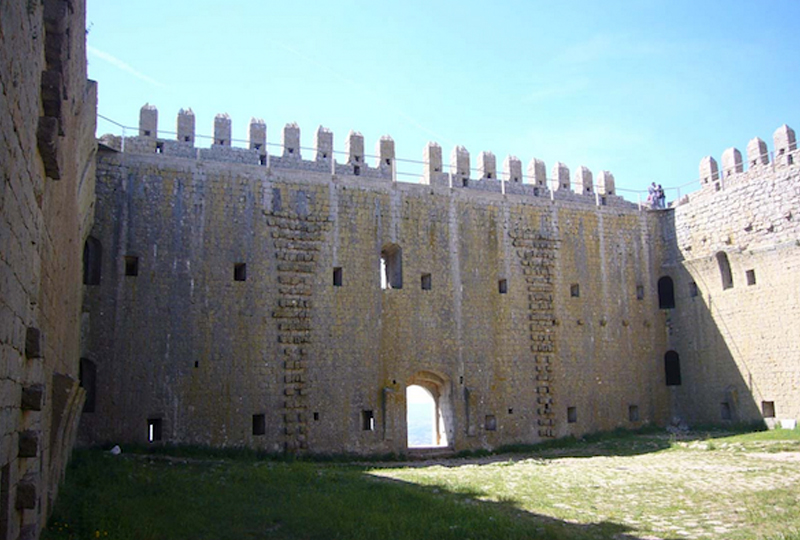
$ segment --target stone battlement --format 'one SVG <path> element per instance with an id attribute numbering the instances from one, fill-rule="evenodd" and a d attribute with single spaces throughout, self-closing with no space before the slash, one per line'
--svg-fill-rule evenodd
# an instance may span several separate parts
<path id="1" fill-rule="evenodd" d="M 497 160 L 493 152 L 478 153 L 477 167 L 472 167 L 470 152 L 463 146 L 454 147 L 450 156 L 449 172 L 445 172 L 441 145 L 430 141 L 424 149 L 421 161 L 396 159 L 394 140 L 386 134 L 376 142 L 374 155 L 365 154 L 363 134 L 351 130 L 345 141 L 345 152 L 333 150 L 333 132 L 320 125 L 314 135 L 314 148 L 305 148 L 300 146 L 300 128 L 295 122 L 284 125 L 281 144 L 268 143 L 266 123 L 261 119 L 251 118 L 245 147 L 233 147 L 231 118 L 225 113 L 215 116 L 212 142 L 208 148 L 196 148 L 195 117 L 191 109 L 181 109 L 177 116 L 175 139 L 160 138 L 158 128 L 158 109 L 147 103 L 141 108 L 138 135 L 133 137 L 103 135 L 101 142 L 114 149 L 134 154 L 158 154 L 168 157 L 233 163 L 278 169 L 290 169 L 328 174 L 332 176 L 360 176 L 371 181 L 398 182 L 398 175 L 417 178 L 419 184 L 519 195 L 603 206 L 630 207 L 634 205 L 617 195 L 614 177 L 609 171 L 601 171 L 596 178 L 586 166 L 579 166 L 572 178 L 568 166 L 560 162 L 555 163 L 548 179 L 545 163 L 536 157 L 528 164 L 527 175 L 523 175 L 521 159 L 510 155 L 504 159 L 501 173 L 497 169 Z M 422 175 L 398 172 L 399 162 L 422 165 Z M 269 153 L 269 146 L 281 147 L 280 154 Z M 312 159 L 304 159 L 303 151 L 308 151 Z M 341 161 L 336 159 L 336 153 L 343 154 Z M 372 166 L 367 162 L 368 158 L 374 159 Z"/>

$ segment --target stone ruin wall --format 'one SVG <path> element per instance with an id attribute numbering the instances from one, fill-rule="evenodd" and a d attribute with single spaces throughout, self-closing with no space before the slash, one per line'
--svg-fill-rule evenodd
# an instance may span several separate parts
<path id="1" fill-rule="evenodd" d="M 89 318 L 89 360 L 96 364 L 95 412 L 83 414 L 80 437 L 85 443 L 147 443 L 149 423 L 158 422 L 164 442 L 258 447 L 273 451 L 373 453 L 406 452 L 405 386 L 423 383 L 439 396 L 449 445 L 459 451 L 667 421 L 669 412 L 660 354 L 665 339 L 655 292 L 657 221 L 608 191 L 602 201 L 579 183 L 579 194 L 559 187 L 551 199 L 548 185 L 501 185 L 486 155 L 480 156 L 482 178 L 470 178 L 464 149 L 455 149 L 452 174 L 444 173 L 434 145 L 426 146 L 426 184 L 393 182 L 393 146 L 381 139 L 378 166 L 364 166 L 363 143 L 350 135 L 347 162 L 331 168 L 317 136 L 316 159 L 302 161 L 294 136 L 284 136 L 283 155 L 260 159 L 260 149 L 218 148 L 188 150 L 192 140 L 179 141 L 185 154 L 170 156 L 169 145 L 152 129 L 126 141 L 124 154 L 105 147 L 98 159 L 96 236 L 103 252 L 100 283 L 86 288 L 85 308 Z M 399 247 L 402 254 L 402 288 L 381 289 L 381 252 Z M 235 281 L 235 265 L 246 263 L 244 281 Z M 555 169 L 569 187 L 569 172 L 561 163 Z M 263 415 L 263 435 L 255 433 L 257 415 Z M 256 155 L 248 165 L 230 156 Z M 333 284 L 338 268 L 342 286 Z M 122 140 L 105 142 L 121 148 Z"/>
<path id="2" fill-rule="evenodd" d="M 84 2 L 46 0 L 42 2 L 9 1 L 0 3 L 0 167 L 3 176 L 0 185 L 0 539 L 36 538 L 46 520 L 74 440 L 83 397 L 79 384 L 81 284 L 81 247 L 93 220 L 96 85 L 86 79 Z"/>
<path id="3" fill-rule="evenodd" d="M 712 157 L 704 158 L 700 166 L 701 189 L 680 202 L 662 224 L 665 245 L 662 272 L 674 280 L 676 309 L 669 311 L 670 347 L 681 355 L 682 385 L 670 387 L 675 412 L 693 422 L 748 421 L 764 419 L 771 424 L 784 419 L 800 420 L 800 357 L 796 328 L 800 319 L 800 171 L 794 131 L 784 125 L 775 131 L 773 151 L 769 152 L 765 142 L 757 138 L 750 141 L 744 161 L 741 152 L 733 147 L 723 153 L 721 169 Z M 731 278 L 725 282 L 720 261 L 727 258 Z"/>

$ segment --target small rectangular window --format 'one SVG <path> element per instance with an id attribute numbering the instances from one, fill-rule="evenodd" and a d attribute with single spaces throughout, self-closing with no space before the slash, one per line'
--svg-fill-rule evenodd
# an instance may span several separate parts
<path id="1" fill-rule="evenodd" d="M 642 285 L 637 285 L 636 290 L 636 296 L 637 300 L 643 300 L 644 298 L 644 286 Z"/>
<path id="2" fill-rule="evenodd" d="M 319 421 L 320 415 L 319 417 L 319 412 L 314 412 L 313 415 L 313 420 L 315 421 Z"/>
<path id="3" fill-rule="evenodd" d="M 629 408 L 629 421 L 632 422 L 638 422 L 640 418 L 639 415 L 639 410 L 638 405 L 629 405 L 628 410 Z"/>
<path id="4" fill-rule="evenodd" d="M 432 281 L 431 274 L 427 273 L 421 275 L 421 289 L 424 290 L 431 290 L 432 285 Z"/>
<path id="5" fill-rule="evenodd" d="M 363 410 L 361 414 L 362 426 L 362 431 L 374 431 L 375 427 L 375 423 L 374 414 L 372 410 Z"/>
<path id="6" fill-rule="evenodd" d="M 157 142 L 156 145 L 155 152 L 159 154 L 163 154 L 164 150 L 164 143 L 162 142 Z"/>
<path id="7" fill-rule="evenodd" d="M 341 287 L 343 284 L 343 272 L 342 267 L 334 267 L 333 272 L 333 286 L 337 287 Z"/>
<path id="8" fill-rule="evenodd" d="M 722 402 L 720 405 L 720 414 L 721 420 L 731 420 L 732 418 L 731 410 L 730 406 L 728 402 Z"/>
<path id="9" fill-rule="evenodd" d="M 689 284 L 689 289 L 690 297 L 697 297 L 699 294 L 699 290 L 697 285 L 694 281 Z"/>
<path id="10" fill-rule="evenodd" d="M 775 418 L 775 408 L 774 401 L 762 401 L 762 414 L 764 418 Z"/>
<path id="11" fill-rule="evenodd" d="M 139 261 L 138 257 L 134 256 L 125 256 L 125 276 L 138 276 L 138 271 Z"/>
<path id="12" fill-rule="evenodd" d="M 355 176 L 359 176 L 360 174 L 360 166 L 354 166 L 354 174 Z"/>
<path id="13" fill-rule="evenodd" d="M 246 263 L 236 263 L 234 266 L 234 281 L 246 281 Z"/>
<path id="14" fill-rule="evenodd" d="M 576 407 L 572 406 L 574 407 L 568 407 L 567 410 L 567 422 L 570 423 L 576 423 L 577 421 L 577 412 Z"/>
<path id="15" fill-rule="evenodd" d="M 259 436 L 264 435 L 266 431 L 265 414 L 254 414 L 252 417 L 252 434 L 255 436 Z"/>
<path id="16" fill-rule="evenodd" d="M 497 427 L 496 417 L 493 415 L 486 415 L 485 418 L 485 429 L 488 431 L 496 431 Z"/>
<path id="17" fill-rule="evenodd" d="M 580 297 L 580 291 L 579 284 L 572 284 L 570 287 L 570 296 L 573 297 Z"/>
<path id="18" fill-rule="evenodd" d="M 153 442 L 157 442 L 162 440 L 162 419 L 158 418 L 152 418 L 147 420 L 148 428 L 148 441 L 152 443 Z"/>
<path id="19" fill-rule="evenodd" d="M 259 164 L 263 166 L 265 166 L 267 163 L 267 156 L 265 155 L 260 155 L 259 158 Z"/>
<path id="20" fill-rule="evenodd" d="M 507 294 L 508 290 L 507 281 L 506 279 L 500 279 L 498 282 L 498 286 L 499 294 Z"/>
<path id="21" fill-rule="evenodd" d="M 754 268 L 746 271 L 746 277 L 747 285 L 755 285 L 756 283 L 756 277 Z"/>

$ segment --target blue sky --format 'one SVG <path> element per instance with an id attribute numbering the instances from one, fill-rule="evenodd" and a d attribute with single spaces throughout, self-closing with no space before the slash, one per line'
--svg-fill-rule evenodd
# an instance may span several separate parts
<path id="1" fill-rule="evenodd" d="M 312 147 L 314 133 L 320 124 L 333 130 L 335 149 L 342 150 L 350 129 L 362 132 L 368 153 L 382 134 L 394 137 L 398 158 L 421 159 L 424 146 L 430 139 L 442 145 L 446 163 L 453 145 L 465 145 L 475 168 L 479 151 L 493 151 L 499 167 L 507 154 L 519 156 L 525 169 L 532 158 L 544 159 L 549 172 L 556 160 L 566 163 L 573 172 L 583 164 L 597 176 L 602 169 L 613 172 L 619 189 L 643 189 L 653 180 L 669 188 L 696 180 L 699 160 L 707 154 L 719 159 L 725 149 L 734 145 L 744 153 L 749 139 L 759 136 L 772 148 L 772 132 L 783 123 L 800 130 L 798 30 L 800 26 L 800 2 L 643 0 L 636 2 L 580 1 L 546 2 L 497 0 L 493 2 L 417 0 L 394 2 L 344 0 L 322 2 L 218 1 L 87 0 L 89 75 L 99 83 L 99 113 L 127 126 L 137 126 L 139 109 L 146 101 L 159 107 L 159 128 L 174 132 L 176 111 L 190 106 L 196 114 L 198 134 L 211 135 L 214 115 L 226 111 L 232 118 L 234 138 L 246 139 L 250 117 L 265 119 L 270 142 L 279 142 L 284 124 L 298 122 L 303 146 Z M 99 133 L 120 130 L 101 120 Z M 404 165 L 400 171 L 418 172 L 414 165 Z M 637 195 L 621 193 L 633 201 Z"/>

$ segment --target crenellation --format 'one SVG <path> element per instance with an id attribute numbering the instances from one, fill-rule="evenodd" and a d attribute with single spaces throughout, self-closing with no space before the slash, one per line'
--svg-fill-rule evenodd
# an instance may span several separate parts
<path id="1" fill-rule="evenodd" d="M 766 143 L 762 139 L 755 137 L 749 141 L 747 148 L 747 152 L 749 167 L 752 168 L 770 164 L 769 154 Z"/>
<path id="2" fill-rule="evenodd" d="M 387 135 L 383 135 L 376 144 L 376 162 L 375 167 L 382 170 L 386 171 L 392 176 L 395 165 L 395 143 L 391 136 Z"/>
<path id="3" fill-rule="evenodd" d="M 484 151 L 479 153 L 477 166 L 479 178 L 481 180 L 493 180 L 497 179 L 496 164 L 496 157 L 492 152 Z"/>
<path id="4" fill-rule="evenodd" d="M 722 157 L 722 169 L 723 177 L 728 178 L 729 176 L 744 172 L 741 152 L 732 146 L 724 151 Z"/>
<path id="5" fill-rule="evenodd" d="M 795 131 L 787 125 L 783 124 L 773 133 L 774 153 L 774 160 L 777 165 L 793 165 L 794 159 L 791 153 L 797 150 Z"/>
<path id="6" fill-rule="evenodd" d="M 504 161 L 503 167 L 505 179 L 508 182 L 516 184 L 522 183 L 522 165 L 520 159 L 512 155 L 508 155 Z"/>
<path id="7" fill-rule="evenodd" d="M 267 127 L 265 121 L 262 119 L 253 117 L 250 121 L 248 135 L 248 146 L 250 150 L 258 151 L 260 155 L 266 155 L 268 151 L 266 144 L 267 140 Z"/>
<path id="8" fill-rule="evenodd" d="M 715 189 L 719 189 L 719 173 L 717 161 L 712 156 L 706 156 L 701 161 L 699 167 L 699 174 L 702 187 L 714 187 Z"/>
<path id="9" fill-rule="evenodd" d="M 157 138 L 158 115 L 158 111 L 156 107 L 147 103 L 141 107 L 139 121 L 139 136 L 142 137 Z"/>
<path id="10" fill-rule="evenodd" d="M 450 170 L 450 174 L 453 179 L 453 187 L 467 187 L 470 176 L 470 154 L 464 146 L 455 146 L 451 153 Z"/>
<path id="11" fill-rule="evenodd" d="M 231 147 L 232 130 L 231 119 L 227 113 L 220 113 L 215 116 L 214 121 L 214 140 L 213 145 L 218 146 Z"/>
<path id="12" fill-rule="evenodd" d="M 315 133 L 314 141 L 315 155 L 316 161 L 330 163 L 334 159 L 333 152 L 333 134 L 331 130 L 320 125 Z"/>
<path id="13" fill-rule="evenodd" d="M 615 181 L 614 177 L 612 173 L 608 171 L 601 171 L 598 177 L 598 189 L 601 195 L 616 195 L 615 185 Z"/>
<path id="14" fill-rule="evenodd" d="M 437 142 L 428 142 L 423 151 L 423 173 L 421 183 L 427 185 L 441 185 L 444 178 L 444 185 L 447 185 L 446 173 L 443 172 L 443 165 L 442 148 Z"/>
<path id="15" fill-rule="evenodd" d="M 534 158 L 530 161 L 528 168 L 528 175 L 532 184 L 537 187 L 547 189 L 547 175 L 545 162 L 536 158 Z"/>
<path id="16" fill-rule="evenodd" d="M 300 136 L 300 129 L 297 123 L 287 123 L 284 127 L 282 136 L 283 152 L 283 158 L 299 161 L 301 159 Z"/>
<path id="17" fill-rule="evenodd" d="M 348 135 L 345 146 L 345 151 L 348 157 L 347 163 L 351 165 L 355 175 L 355 171 L 359 171 L 365 165 L 364 152 L 364 140 L 363 135 L 359 132 L 351 130 Z"/>
<path id="18" fill-rule="evenodd" d="M 571 187 L 569 167 L 561 162 L 556 162 L 552 169 L 552 179 L 554 191 L 569 191 Z"/>
<path id="19" fill-rule="evenodd" d="M 185 109 L 181 108 L 178 113 L 176 123 L 177 140 L 180 142 L 187 143 L 194 146 L 195 142 L 195 116 L 191 108 Z"/>
<path id="20" fill-rule="evenodd" d="M 575 171 L 574 186 L 575 192 L 581 194 L 593 194 L 594 192 L 593 174 L 586 166 L 581 166 Z"/>

